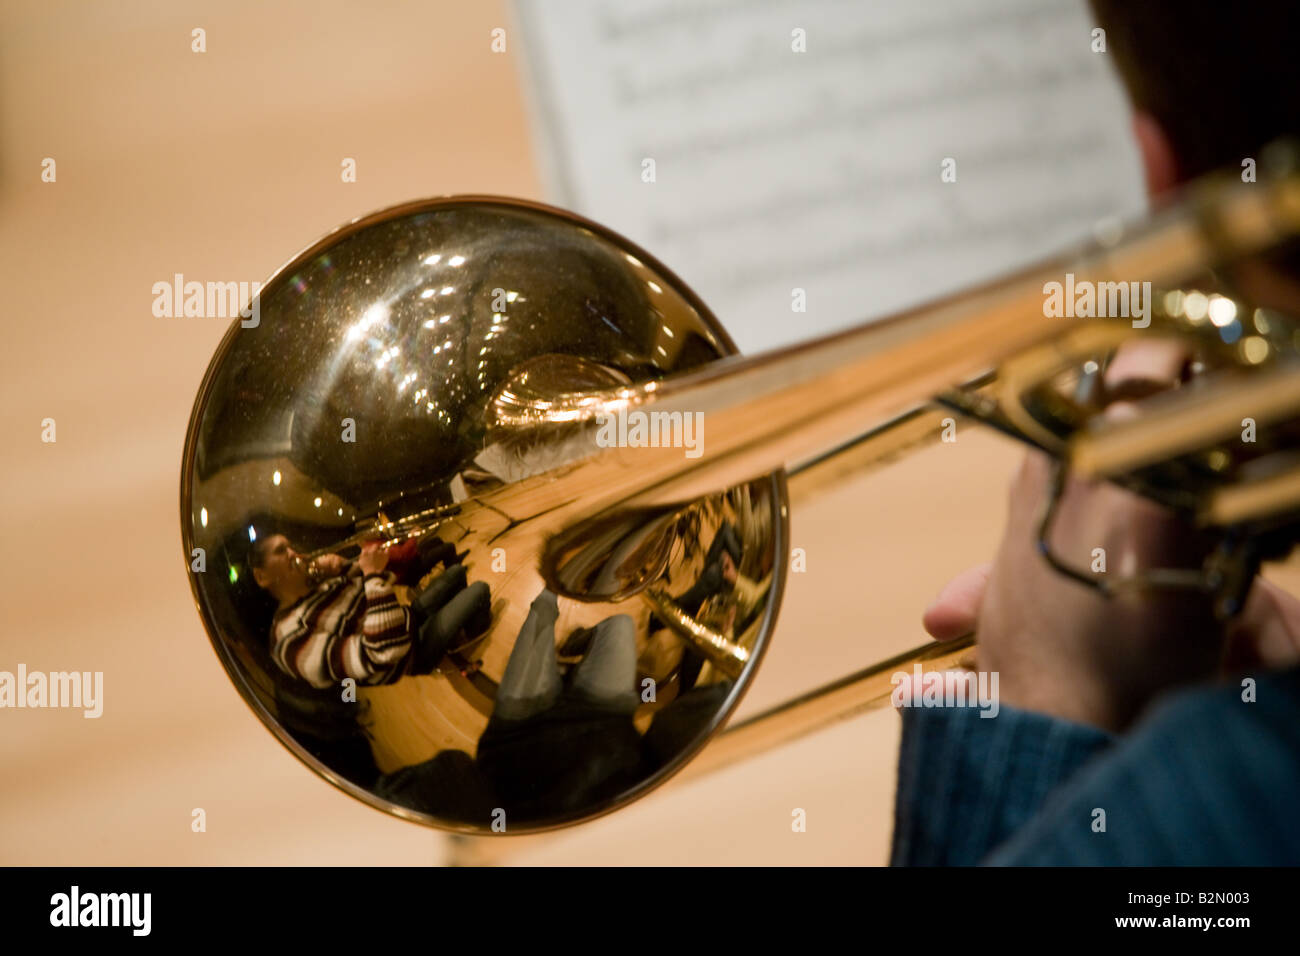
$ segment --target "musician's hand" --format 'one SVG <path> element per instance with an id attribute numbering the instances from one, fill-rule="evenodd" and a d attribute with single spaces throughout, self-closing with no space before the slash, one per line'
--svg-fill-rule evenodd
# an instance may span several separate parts
<path id="1" fill-rule="evenodd" d="M 333 577 L 343 574 L 348 564 L 347 560 L 336 554 L 327 554 L 317 558 L 314 562 L 322 575 L 328 577 Z"/>
<path id="2" fill-rule="evenodd" d="M 362 548 L 358 563 L 364 574 L 368 575 L 381 572 L 388 566 L 388 552 L 377 542 L 371 541 L 365 543 Z"/>
<path id="3" fill-rule="evenodd" d="M 1129 725 L 1152 699 L 1168 689 L 1212 677 L 1219 663 L 1226 633 L 1215 621 L 1208 598 L 1192 592 L 1127 592 L 1108 597 L 1053 570 L 1036 550 L 1039 515 L 1050 486 L 1050 462 L 1041 452 L 1029 453 L 1012 488 L 1006 532 L 995 561 L 962 574 L 944 589 L 923 619 L 928 631 L 941 640 L 976 630 L 978 668 L 998 672 L 1001 702 L 1117 731 Z M 1199 567 L 1211 544 L 1159 506 L 1113 485 L 1071 479 L 1066 484 L 1051 543 L 1081 571 L 1120 578 L 1151 567 Z M 1106 374 L 1111 397 L 1132 398 L 1179 382 L 1186 361 L 1181 349 L 1145 342 L 1141 348 L 1122 351 Z M 1108 410 L 1113 414 L 1133 414 L 1133 407 L 1121 401 Z M 1092 571 L 1103 554 L 1106 570 Z"/>
<path id="4" fill-rule="evenodd" d="M 738 570 L 729 552 L 723 549 L 720 559 L 721 572 L 723 581 L 730 587 L 734 587 L 737 579 Z"/>
<path id="5" fill-rule="evenodd" d="M 1256 667 L 1265 670 L 1288 668 L 1300 663 L 1300 600 L 1261 577 L 1256 579 L 1242 612 L 1228 624 L 1224 660 L 1226 673 L 1234 676 Z M 924 615 L 923 623 L 927 631 L 938 640 L 950 640 L 978 630 L 980 613 L 993 564 L 987 563 L 970 568 L 952 579 Z M 999 639 L 991 621 L 978 633 L 981 641 Z M 1044 706 L 1019 705 L 1046 712 L 1056 712 L 1050 702 Z M 1000 686 L 1001 699 L 1016 706 Z"/>
<path id="6" fill-rule="evenodd" d="M 1229 623 L 1225 666 L 1231 674 L 1254 668 L 1285 669 L 1300 663 L 1300 600 L 1260 576 L 1254 584 L 1242 612 Z"/>

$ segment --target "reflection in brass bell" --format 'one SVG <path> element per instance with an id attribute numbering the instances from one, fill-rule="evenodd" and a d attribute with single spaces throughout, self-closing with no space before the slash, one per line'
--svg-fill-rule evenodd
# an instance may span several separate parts
<path id="1" fill-rule="evenodd" d="M 466 196 L 408 204 L 351 223 L 298 255 L 263 287 L 257 326 L 231 328 L 210 365 L 191 418 L 182 471 L 181 521 L 187 563 L 198 548 L 206 560 L 190 575 L 200 613 L 221 661 L 247 702 L 290 751 L 343 790 L 397 816 L 464 832 L 519 832 L 578 822 L 622 805 L 662 782 L 698 750 L 734 708 L 767 644 L 785 575 L 785 486 L 780 472 L 699 500 L 638 505 L 619 489 L 691 454 L 690 415 L 631 423 L 631 388 L 735 354 L 731 341 L 697 296 L 652 257 L 612 232 L 568 213 L 524 201 Z"/>

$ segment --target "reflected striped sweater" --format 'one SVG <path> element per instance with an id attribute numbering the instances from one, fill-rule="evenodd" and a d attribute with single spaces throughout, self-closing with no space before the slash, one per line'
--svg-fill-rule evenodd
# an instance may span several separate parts
<path id="1" fill-rule="evenodd" d="M 363 576 L 354 563 L 345 574 L 328 579 L 294 604 L 277 612 L 271 626 L 271 655 L 282 671 L 317 688 L 328 688 L 349 677 L 361 684 L 389 683 L 400 677 L 411 647 L 410 611 L 398 602 L 393 588 L 394 576 L 388 572 Z"/>

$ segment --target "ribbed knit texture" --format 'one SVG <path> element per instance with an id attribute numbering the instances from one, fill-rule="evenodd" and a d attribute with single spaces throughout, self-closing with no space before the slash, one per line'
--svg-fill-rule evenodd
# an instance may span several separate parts
<path id="1" fill-rule="evenodd" d="M 1003 705 L 995 718 L 981 718 L 978 708 L 904 708 L 892 857 L 893 865 L 1297 865 L 1300 857 L 1300 668 L 1258 677 L 1255 702 L 1244 702 L 1240 685 L 1185 692 L 1167 699 L 1120 739 L 1096 729 Z"/>

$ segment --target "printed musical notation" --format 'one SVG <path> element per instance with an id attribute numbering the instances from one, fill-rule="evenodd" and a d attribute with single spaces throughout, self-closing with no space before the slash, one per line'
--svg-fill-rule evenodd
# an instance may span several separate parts
<path id="1" fill-rule="evenodd" d="M 608 225 L 651 251 L 705 298 L 746 352 L 778 347 L 898 311 L 1028 263 L 1087 237 L 1098 220 L 1142 214 L 1144 207 L 1139 160 L 1129 133 L 1128 109 L 1106 53 L 1093 52 L 1092 24 L 1083 0 L 895 0 L 869 3 L 705 0 L 571 0 L 563 4 L 518 0 L 514 6 L 527 69 L 524 75 L 550 200 Z"/>

